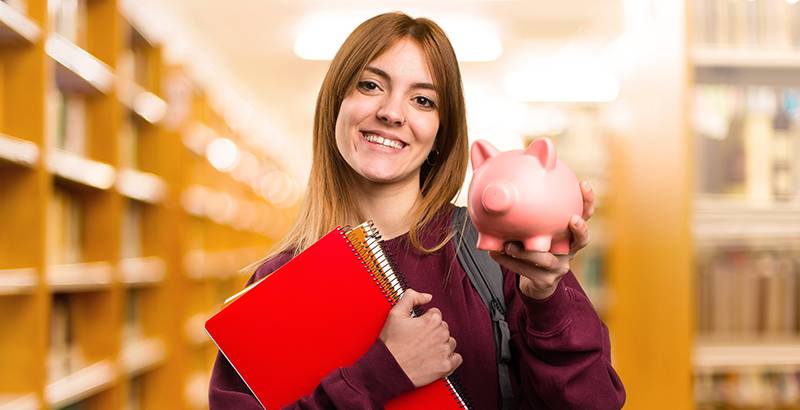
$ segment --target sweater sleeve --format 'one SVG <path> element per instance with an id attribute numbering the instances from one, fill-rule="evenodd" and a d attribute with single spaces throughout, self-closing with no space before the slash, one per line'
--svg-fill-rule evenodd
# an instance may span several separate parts
<path id="1" fill-rule="evenodd" d="M 583 409 L 611 410 L 621 408 L 625 400 L 625 390 L 619 377 L 611 365 L 609 336 L 607 327 L 600 319 L 574 275 L 571 271 L 562 279 L 553 295 L 543 300 L 530 299 L 519 290 L 517 275 L 504 269 L 504 288 L 507 305 L 507 318 L 511 332 L 512 361 L 515 397 L 519 397 L 520 408 Z"/>
<path id="2" fill-rule="evenodd" d="M 324 377 L 314 391 L 284 408 L 309 410 L 326 409 L 365 409 L 382 408 L 385 402 L 414 388 L 413 384 L 407 377 L 383 343 L 378 339 L 366 354 L 351 366 L 336 369 Z M 240 409 L 245 410 L 261 410 L 262 407 L 233 368 L 221 353 L 218 353 L 211 378 L 209 393 L 209 409 L 214 410 Z"/>
<path id="3" fill-rule="evenodd" d="M 305 410 L 328 409 L 363 409 L 382 408 L 384 403 L 394 397 L 412 390 L 414 386 L 382 341 L 378 339 L 362 357 L 350 366 L 335 369 L 323 378 L 314 390 L 294 403 L 287 405 L 283 409 L 301 409 Z M 263 408 L 235 370 L 222 354 L 218 353 L 212 372 L 209 389 L 209 410 L 241 409 L 246 410 L 255 410 Z M 264 277 L 279 267 L 290 258 L 282 254 L 262 265 L 250 279 L 248 285 Z"/>

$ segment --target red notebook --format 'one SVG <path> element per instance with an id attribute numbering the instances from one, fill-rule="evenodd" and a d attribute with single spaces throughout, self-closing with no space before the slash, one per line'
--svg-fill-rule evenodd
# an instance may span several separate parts
<path id="1" fill-rule="evenodd" d="M 219 348 L 263 406 L 269 410 L 278 409 L 312 393 L 323 377 L 337 368 L 350 365 L 366 353 L 378 337 L 390 309 L 404 293 L 404 284 L 382 251 L 378 231 L 368 222 L 352 229 L 340 227 L 332 231 L 270 275 L 232 297 L 222 310 L 206 322 L 206 330 Z M 394 399 L 386 404 L 386 409 L 469 409 L 464 396 L 452 378 L 445 378 Z"/>

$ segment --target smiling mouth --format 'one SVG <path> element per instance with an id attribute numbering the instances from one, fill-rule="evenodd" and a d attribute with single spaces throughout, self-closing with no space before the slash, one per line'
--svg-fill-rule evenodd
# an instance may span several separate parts
<path id="1" fill-rule="evenodd" d="M 374 144 L 399 150 L 403 148 L 408 145 L 401 141 L 385 138 L 374 134 L 366 133 L 362 132 L 363 138 L 367 141 Z"/>

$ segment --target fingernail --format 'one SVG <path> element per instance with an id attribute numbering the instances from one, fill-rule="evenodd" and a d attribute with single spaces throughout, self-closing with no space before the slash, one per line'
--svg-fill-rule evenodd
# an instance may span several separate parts
<path id="1" fill-rule="evenodd" d="M 577 227 L 580 225 L 581 219 L 578 215 L 573 215 L 570 222 L 571 222 L 573 226 Z"/>

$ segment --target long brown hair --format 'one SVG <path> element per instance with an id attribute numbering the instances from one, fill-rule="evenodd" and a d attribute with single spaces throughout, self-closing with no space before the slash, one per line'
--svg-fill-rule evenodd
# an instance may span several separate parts
<path id="1" fill-rule="evenodd" d="M 404 14 L 395 12 L 378 15 L 363 22 L 348 37 L 332 61 L 317 98 L 313 133 L 313 161 L 304 203 L 297 220 L 286 236 L 273 249 L 269 256 L 291 249 L 297 255 L 338 225 L 357 224 L 364 220 L 352 194 L 356 175 L 338 151 L 335 139 L 335 126 L 342 101 L 354 88 L 359 77 L 366 66 L 400 39 L 408 38 L 416 42 L 423 51 L 440 100 L 439 109 L 440 123 L 432 153 L 436 159 L 423 163 L 420 174 L 421 195 L 413 206 L 409 219 L 414 222 L 409 230 L 409 238 L 413 247 L 424 253 L 434 252 L 443 246 L 450 236 L 432 248 L 425 248 L 419 238 L 420 230 L 445 206 L 456 196 L 463 182 L 467 168 L 468 144 L 465 109 L 461 76 L 454 50 L 444 32 L 437 24 L 426 18 L 412 18 Z"/>

